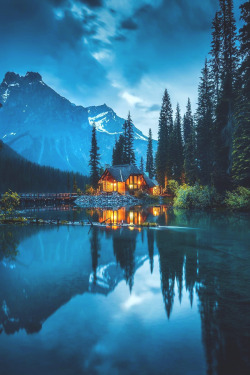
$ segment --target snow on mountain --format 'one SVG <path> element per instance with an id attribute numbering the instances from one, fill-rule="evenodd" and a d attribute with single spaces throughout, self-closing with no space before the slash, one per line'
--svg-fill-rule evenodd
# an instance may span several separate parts
<path id="1" fill-rule="evenodd" d="M 109 107 L 105 104 L 98 106 L 85 107 L 75 105 L 61 96 L 44 83 L 39 73 L 29 72 L 23 77 L 12 72 L 7 72 L 0 86 L 0 102 L 2 106 L 0 110 L 0 138 L 7 144 L 24 157 L 31 161 L 65 170 L 72 170 L 87 174 L 89 170 L 88 165 L 92 125 L 94 121 L 97 128 L 97 137 L 100 150 L 102 164 L 111 163 L 113 145 L 116 139 L 122 131 L 122 127 L 125 120 L 121 118 Z M 147 137 L 138 129 L 134 127 L 135 140 L 134 144 L 138 165 L 141 157 L 146 155 Z"/>

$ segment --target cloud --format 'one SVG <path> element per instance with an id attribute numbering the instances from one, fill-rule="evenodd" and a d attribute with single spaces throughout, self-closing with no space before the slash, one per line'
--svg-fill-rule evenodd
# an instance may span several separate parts
<path id="1" fill-rule="evenodd" d="M 103 5 L 102 0 L 76 0 L 79 1 L 81 3 L 88 5 L 90 7 L 96 8 L 97 7 L 101 7 Z"/>
<path id="2" fill-rule="evenodd" d="M 135 30 L 139 27 L 138 26 L 132 19 L 126 19 L 122 21 L 121 24 L 121 28 L 124 29 L 131 30 Z"/>
<path id="3" fill-rule="evenodd" d="M 123 92 L 120 96 L 124 99 L 126 100 L 129 105 L 133 106 L 138 103 L 142 102 L 142 99 L 138 97 L 127 92 Z"/>

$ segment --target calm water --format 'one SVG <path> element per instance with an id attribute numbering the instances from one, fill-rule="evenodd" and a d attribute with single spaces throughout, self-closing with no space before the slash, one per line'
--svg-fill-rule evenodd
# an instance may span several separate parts
<path id="1" fill-rule="evenodd" d="M 95 221 L 109 220 L 115 222 L 120 219 L 127 222 L 157 221 L 168 229 L 153 229 L 81 227 L 32 226 L 0 227 L 0 375 L 22 374 L 26 375 L 83 374 L 143 374 L 238 375 L 250 373 L 250 217 L 246 215 L 234 215 L 174 212 L 161 205 L 149 208 L 134 207 L 129 210 L 85 210 L 75 209 L 30 211 L 30 215 L 42 217 L 83 220 L 91 215 Z"/>

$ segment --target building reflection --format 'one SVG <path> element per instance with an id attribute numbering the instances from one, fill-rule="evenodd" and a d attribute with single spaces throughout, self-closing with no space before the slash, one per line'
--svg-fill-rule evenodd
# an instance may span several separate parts
<path id="1" fill-rule="evenodd" d="M 136 207 L 125 208 L 125 207 L 114 209 L 107 209 L 99 210 L 99 216 L 98 221 L 101 223 L 110 223 L 114 224 L 123 223 L 138 225 L 141 225 L 146 222 L 154 222 L 162 215 L 164 221 L 167 217 L 167 206 L 150 206 L 145 209 L 140 206 L 134 206 Z M 91 216 L 93 217 L 95 211 L 93 211 Z"/>

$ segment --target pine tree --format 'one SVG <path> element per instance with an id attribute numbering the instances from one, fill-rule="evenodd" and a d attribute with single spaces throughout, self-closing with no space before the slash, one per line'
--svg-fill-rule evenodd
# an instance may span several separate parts
<path id="1" fill-rule="evenodd" d="M 170 170 L 169 161 L 169 138 L 170 130 L 172 126 L 173 122 L 172 112 L 172 108 L 169 95 L 166 89 L 162 101 L 162 106 L 161 108 L 159 121 L 158 132 L 158 143 L 156 157 L 156 172 L 157 180 L 162 189 L 166 186 L 166 181 L 169 177 L 169 168 Z"/>
<path id="2" fill-rule="evenodd" d="M 172 135 L 173 149 L 173 178 L 179 182 L 181 182 L 183 171 L 184 166 L 183 145 L 181 130 L 181 121 L 180 108 L 178 103 L 176 109 L 176 114 L 175 118 L 173 131 Z"/>
<path id="3" fill-rule="evenodd" d="M 96 129 L 95 123 L 93 123 L 92 128 L 92 137 L 91 141 L 90 158 L 89 164 L 90 168 L 90 180 L 92 185 L 95 190 L 98 186 L 99 175 L 100 167 L 100 156 L 98 152 L 99 148 L 97 144 Z"/>
<path id="4" fill-rule="evenodd" d="M 146 167 L 146 171 L 151 179 L 154 177 L 154 167 L 153 150 L 152 135 L 152 131 L 150 127 L 149 132 L 148 139 L 147 152 Z"/>
<path id="5" fill-rule="evenodd" d="M 194 124 L 191 107 L 191 103 L 189 97 L 186 109 L 187 108 L 186 112 L 184 116 L 183 124 L 184 142 L 184 164 L 185 178 L 188 183 L 193 184 L 196 180 L 197 169 L 196 168 L 196 146 L 195 135 Z"/>
<path id="6" fill-rule="evenodd" d="M 115 145 L 113 149 L 112 160 L 112 165 L 119 165 L 126 164 L 126 162 L 124 159 L 125 154 L 124 151 L 124 135 L 122 134 L 120 134 L 118 141 L 116 139 Z"/>
<path id="7" fill-rule="evenodd" d="M 127 120 L 124 123 L 123 127 L 124 145 L 124 151 L 123 155 L 124 164 L 131 164 L 135 165 L 135 156 L 133 143 L 134 141 L 134 134 L 133 125 L 130 113 L 129 111 Z"/>
<path id="8" fill-rule="evenodd" d="M 235 97 L 235 92 L 234 90 L 236 75 L 238 60 L 238 54 L 236 46 L 236 29 L 233 11 L 233 0 L 220 0 L 221 16 L 221 85 L 218 102 L 215 113 L 216 117 L 214 129 L 214 157 L 215 157 L 213 178 L 216 187 L 220 190 L 224 190 L 229 186 L 232 163 L 232 145 L 233 123 L 233 104 Z"/>
<path id="9" fill-rule="evenodd" d="M 144 172 L 144 161 L 142 156 L 141 159 L 140 164 L 140 168 L 139 168 L 141 173 L 143 174 Z"/>
<path id="10" fill-rule="evenodd" d="M 134 138 L 134 134 L 133 125 L 131 117 L 130 112 L 128 113 L 127 124 L 127 141 L 128 159 L 128 163 L 131 164 L 135 165 L 135 161 L 134 144 L 133 146 Z"/>
<path id="11" fill-rule="evenodd" d="M 200 182 L 204 185 L 211 184 L 212 169 L 213 163 L 213 119 L 213 104 L 212 99 L 213 87 L 212 83 L 209 69 L 208 64 L 206 58 L 204 68 L 203 68 L 199 86 L 198 91 L 198 105 L 196 115 L 196 122 L 197 144 L 197 153 L 198 173 Z"/>
<path id="12" fill-rule="evenodd" d="M 75 175 L 74 174 L 73 181 L 73 192 L 76 193 L 77 193 L 77 189 L 78 189 L 77 183 Z"/>
<path id="13" fill-rule="evenodd" d="M 222 21 L 221 12 L 219 11 L 220 12 L 216 12 L 212 25 L 213 32 L 212 33 L 212 42 L 211 46 L 212 46 L 210 53 L 212 58 L 210 62 L 211 66 L 211 70 L 213 74 L 214 80 L 214 92 L 213 97 L 214 101 L 214 105 L 217 105 L 219 97 L 221 80 L 221 55 L 222 33 Z"/>
<path id="14" fill-rule="evenodd" d="M 240 6 L 241 10 L 241 18 L 244 23 L 242 29 L 241 27 L 239 35 L 240 43 L 240 50 L 241 64 L 239 68 L 236 106 L 235 115 L 235 123 L 233 147 L 233 179 L 235 183 L 249 187 L 250 185 L 250 110 L 250 37 L 250 2 L 248 1 Z"/>

